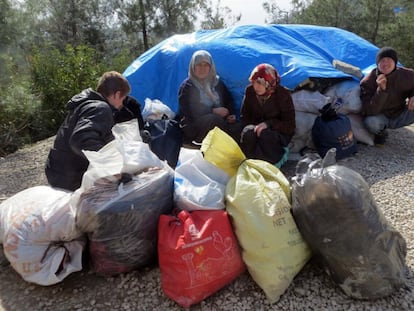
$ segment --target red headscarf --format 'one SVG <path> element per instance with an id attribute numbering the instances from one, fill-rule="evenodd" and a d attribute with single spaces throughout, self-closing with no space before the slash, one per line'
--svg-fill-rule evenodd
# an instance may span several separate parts
<path id="1" fill-rule="evenodd" d="M 256 81 L 266 87 L 266 95 L 270 95 L 273 92 L 277 85 L 279 85 L 280 81 L 280 77 L 276 69 L 271 65 L 266 63 L 263 63 L 256 66 L 251 73 L 249 79 L 250 82 Z"/>

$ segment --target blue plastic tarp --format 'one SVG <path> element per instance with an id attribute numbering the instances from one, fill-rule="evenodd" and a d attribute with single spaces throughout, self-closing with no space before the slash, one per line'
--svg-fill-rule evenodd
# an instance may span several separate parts
<path id="1" fill-rule="evenodd" d="M 253 68 L 260 63 L 268 63 L 273 65 L 278 71 L 281 77 L 281 84 L 292 90 L 309 78 L 356 78 L 332 67 L 333 60 L 338 60 L 360 68 L 365 75 L 375 66 L 375 56 L 379 48 L 353 33 L 338 28 L 306 25 L 245 25 L 225 29 L 201 31 L 187 34 L 175 35 L 161 42 L 138 57 L 123 73 L 130 83 L 132 88 L 131 95 L 137 98 L 141 104 L 145 103 L 145 98 L 158 99 L 171 108 L 174 112 L 178 112 L 178 90 L 181 83 L 188 75 L 188 66 L 193 52 L 200 49 L 204 49 L 210 52 L 216 65 L 217 72 L 231 92 L 238 108 L 241 104 L 245 88 L 249 83 L 248 78 Z"/>

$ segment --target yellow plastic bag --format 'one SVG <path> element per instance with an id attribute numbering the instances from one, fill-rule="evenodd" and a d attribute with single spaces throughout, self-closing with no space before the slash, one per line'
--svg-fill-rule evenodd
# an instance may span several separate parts
<path id="1" fill-rule="evenodd" d="M 209 131 L 209 132 L 202 142 L 202 145 L 200 149 L 203 153 L 206 160 L 218 167 L 224 171 L 230 176 L 235 175 L 240 165 L 246 158 L 242 151 L 235 140 L 230 136 L 219 128 L 215 126 L 215 128 Z"/>
<path id="2" fill-rule="evenodd" d="M 310 258 L 311 254 L 298 229 L 291 214 L 291 192 L 289 182 L 279 169 L 265 161 L 249 159 L 243 162 L 238 169 L 237 174 L 230 179 L 226 188 L 226 205 L 227 211 L 231 218 L 235 232 L 242 249 L 242 257 L 252 278 L 262 289 L 271 303 L 276 302 L 289 286 L 293 279 Z"/>

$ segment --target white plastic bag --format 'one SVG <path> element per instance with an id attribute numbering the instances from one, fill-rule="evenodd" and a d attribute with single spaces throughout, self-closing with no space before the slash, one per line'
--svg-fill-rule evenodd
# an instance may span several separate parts
<path id="1" fill-rule="evenodd" d="M 82 191 L 88 189 L 97 179 L 122 173 L 134 174 L 147 168 L 154 167 L 162 167 L 165 165 L 150 149 L 147 143 L 135 141 L 124 141 L 115 139 L 106 145 L 98 151 L 83 151 L 89 162 L 89 166 L 83 177 L 81 185 Z"/>
<path id="2" fill-rule="evenodd" d="M 178 164 L 175 170 L 174 181 L 174 201 L 177 207 L 181 209 L 188 210 L 213 209 L 225 209 L 224 201 L 225 189 L 229 176 L 223 171 L 204 159 L 200 150 L 194 150 L 185 148 L 181 148 Z"/>
<path id="3" fill-rule="evenodd" d="M 71 273 L 82 270 L 82 253 L 85 245 L 85 241 L 81 232 L 76 229 L 75 222 L 75 216 L 70 207 L 71 192 L 60 190 L 47 186 L 36 186 L 22 191 L 9 198 L 0 205 L 1 214 L 0 223 L 0 242 L 3 243 L 4 253 L 14 269 L 21 275 L 24 280 L 41 285 L 52 285 L 61 281 Z"/>
<path id="4" fill-rule="evenodd" d="M 361 114 L 350 113 L 347 115 L 351 123 L 351 125 L 352 131 L 356 140 L 358 141 L 366 144 L 372 146 L 374 145 L 374 135 L 369 132 L 366 128 L 363 123 L 363 118 Z"/>
<path id="5" fill-rule="evenodd" d="M 307 147 L 311 148 L 314 146 L 311 133 L 312 127 L 318 115 L 317 114 L 299 111 L 295 111 L 296 128 L 295 133 L 290 142 L 289 147 L 289 151 L 292 153 L 296 153 L 300 152 L 303 148 Z"/>
<path id="6" fill-rule="evenodd" d="M 145 101 L 145 105 L 142 114 L 144 120 L 149 119 L 158 120 L 163 119 L 164 115 L 166 115 L 169 119 L 173 119 L 175 118 L 175 114 L 171 109 L 171 108 L 166 105 L 159 100 L 157 99 L 152 100 L 146 97 Z"/>
<path id="7" fill-rule="evenodd" d="M 296 111 L 306 112 L 315 114 L 319 114 L 319 111 L 323 106 L 332 101 L 330 97 L 322 94 L 316 91 L 301 90 L 292 93 L 292 98 L 294 106 Z"/>
<path id="8" fill-rule="evenodd" d="M 330 87 L 323 95 L 330 97 L 341 98 L 343 103 L 336 112 L 344 114 L 353 113 L 358 113 L 361 111 L 362 103 L 360 97 L 360 89 L 359 82 L 355 80 L 345 80 L 347 81 L 340 82 Z"/>
<path id="9" fill-rule="evenodd" d="M 116 139 L 120 140 L 133 141 L 142 141 L 142 139 L 140 133 L 138 121 L 135 117 L 134 119 L 127 121 L 115 124 L 112 129 L 113 135 L 114 135 Z"/>

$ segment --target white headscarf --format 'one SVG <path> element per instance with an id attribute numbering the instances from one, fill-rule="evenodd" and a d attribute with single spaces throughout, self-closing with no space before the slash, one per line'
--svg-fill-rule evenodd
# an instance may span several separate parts
<path id="1" fill-rule="evenodd" d="M 189 66 L 189 75 L 190 79 L 193 83 L 200 91 L 200 98 L 202 103 L 211 106 L 220 106 L 220 100 L 219 96 L 215 90 L 215 86 L 217 85 L 219 79 L 216 72 L 216 68 L 213 60 L 209 52 L 203 50 L 199 50 L 193 53 Z M 201 80 L 196 77 L 195 72 L 195 66 L 203 62 L 207 62 L 210 66 L 210 70 L 208 75 L 205 79 Z"/>

